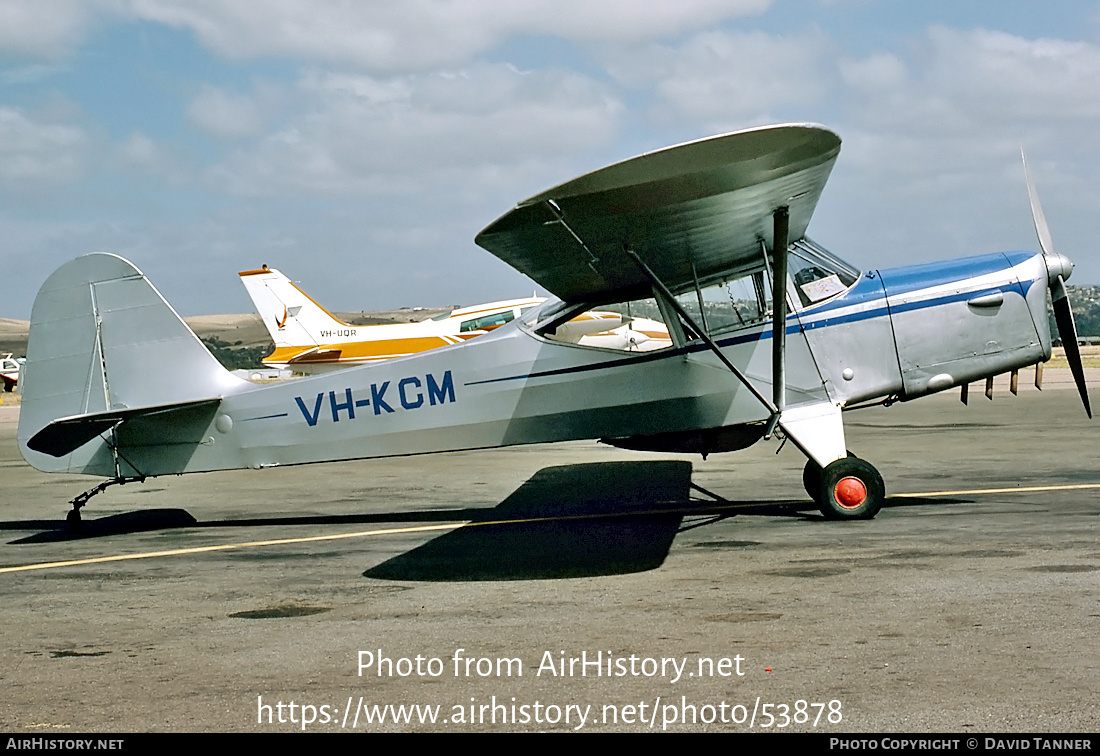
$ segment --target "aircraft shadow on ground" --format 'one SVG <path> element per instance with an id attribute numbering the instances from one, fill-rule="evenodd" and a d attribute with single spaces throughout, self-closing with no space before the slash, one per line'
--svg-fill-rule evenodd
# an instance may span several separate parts
<path id="1" fill-rule="evenodd" d="M 0 530 L 39 530 L 10 544 L 38 544 L 180 528 L 275 527 L 315 525 L 469 522 L 465 526 L 365 571 L 365 577 L 425 581 L 537 579 L 628 573 L 656 568 L 664 562 L 675 534 L 733 516 L 820 518 L 811 501 L 729 501 L 691 482 L 691 463 L 684 461 L 649 461 L 576 464 L 541 469 L 496 507 L 357 514 L 273 517 L 199 521 L 184 509 L 147 509 L 85 520 L 75 529 L 63 519 L 0 522 Z M 966 499 L 888 499 L 886 507 L 963 503 Z"/>
<path id="2" fill-rule="evenodd" d="M 494 509 L 480 510 L 470 525 L 448 533 L 365 571 L 364 577 L 393 580 L 454 581 L 545 579 L 628 573 L 656 568 L 662 564 L 686 513 L 692 513 L 696 503 L 691 500 L 691 463 L 678 461 L 592 463 L 542 468 Z"/>
<path id="3" fill-rule="evenodd" d="M 676 534 L 734 516 L 803 517 L 803 510 L 816 508 L 810 501 L 732 502 L 691 482 L 691 463 L 679 461 L 595 463 L 543 468 L 493 510 L 479 509 L 469 525 L 446 534 L 363 572 L 366 578 L 423 581 L 483 581 L 553 579 L 632 573 L 657 568 L 664 562 Z"/>
<path id="4" fill-rule="evenodd" d="M 178 528 L 364 524 L 369 523 L 461 522 L 471 524 L 368 571 L 368 576 L 419 580 L 512 579 L 629 572 L 654 568 L 662 563 L 685 513 L 693 513 L 691 463 L 678 461 L 593 463 L 541 469 L 496 507 L 323 516 L 273 517 L 199 522 L 184 509 L 149 509 L 84 520 L 75 529 L 63 520 L 43 520 L 0 523 L 0 529 L 41 531 L 11 542 L 15 544 L 45 543 Z"/>
<path id="5" fill-rule="evenodd" d="M 37 530 L 41 532 L 9 542 L 13 544 L 45 543 L 123 535 L 141 532 L 187 528 L 234 528 L 281 527 L 309 525 L 330 525 L 414 522 L 434 523 L 452 521 L 466 522 L 483 513 L 484 509 L 452 509 L 394 513 L 290 516 L 199 521 L 186 510 L 161 508 L 135 511 L 84 520 L 74 529 L 65 519 L 0 522 L 0 530 Z"/>

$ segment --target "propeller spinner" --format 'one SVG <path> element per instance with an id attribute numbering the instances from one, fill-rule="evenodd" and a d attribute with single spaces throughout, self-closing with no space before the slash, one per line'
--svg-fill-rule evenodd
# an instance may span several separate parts
<path id="1" fill-rule="evenodd" d="M 1034 225 L 1048 273 L 1050 291 L 1057 329 L 1073 376 L 1088 417 L 1092 417 L 1076 329 L 1064 281 L 1071 275 L 1074 265 L 1068 258 L 1054 251 L 1049 229 L 1036 192 L 1023 150 L 1021 151 Z"/>

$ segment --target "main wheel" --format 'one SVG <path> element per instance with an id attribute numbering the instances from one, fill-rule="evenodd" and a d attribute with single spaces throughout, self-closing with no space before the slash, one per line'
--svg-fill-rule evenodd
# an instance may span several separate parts
<path id="1" fill-rule="evenodd" d="M 820 502 L 821 490 L 822 468 L 812 459 L 808 459 L 804 468 L 803 475 L 803 484 L 805 490 L 812 500 L 816 502 Z M 855 458 L 855 456 L 850 450 L 846 453 L 848 458 Z"/>
<path id="2" fill-rule="evenodd" d="M 871 519 L 879 512 L 885 498 L 885 486 L 879 473 L 872 465 L 858 458 L 850 456 L 833 462 L 820 471 L 820 483 L 816 499 L 822 512 L 828 519 Z"/>

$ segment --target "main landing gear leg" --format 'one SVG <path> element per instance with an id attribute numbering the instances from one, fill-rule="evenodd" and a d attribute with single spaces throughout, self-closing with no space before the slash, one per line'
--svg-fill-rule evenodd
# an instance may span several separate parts
<path id="1" fill-rule="evenodd" d="M 885 499 L 885 487 L 881 476 L 873 466 L 849 453 L 848 457 L 834 461 L 823 469 L 812 460 L 808 461 L 804 470 L 803 482 L 807 492 L 817 503 L 823 515 L 829 519 L 872 519 L 878 513 Z"/>

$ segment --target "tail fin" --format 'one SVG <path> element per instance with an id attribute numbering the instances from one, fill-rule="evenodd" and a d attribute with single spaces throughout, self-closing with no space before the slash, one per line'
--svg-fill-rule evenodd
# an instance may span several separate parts
<path id="1" fill-rule="evenodd" d="M 72 260 L 53 273 L 41 288 L 33 305 L 18 431 L 20 450 L 26 460 L 39 470 L 87 473 L 115 477 L 158 473 L 127 469 L 112 440 L 117 425 L 148 416 L 175 421 L 172 433 L 182 442 L 207 427 L 222 396 L 247 384 L 226 371 L 138 269 L 117 255 L 93 254 Z"/>
<path id="2" fill-rule="evenodd" d="M 241 280 L 277 347 L 317 347 L 334 340 L 334 334 L 350 326 L 335 317 L 301 290 L 280 271 L 265 266 L 260 269 L 240 272 Z"/>

